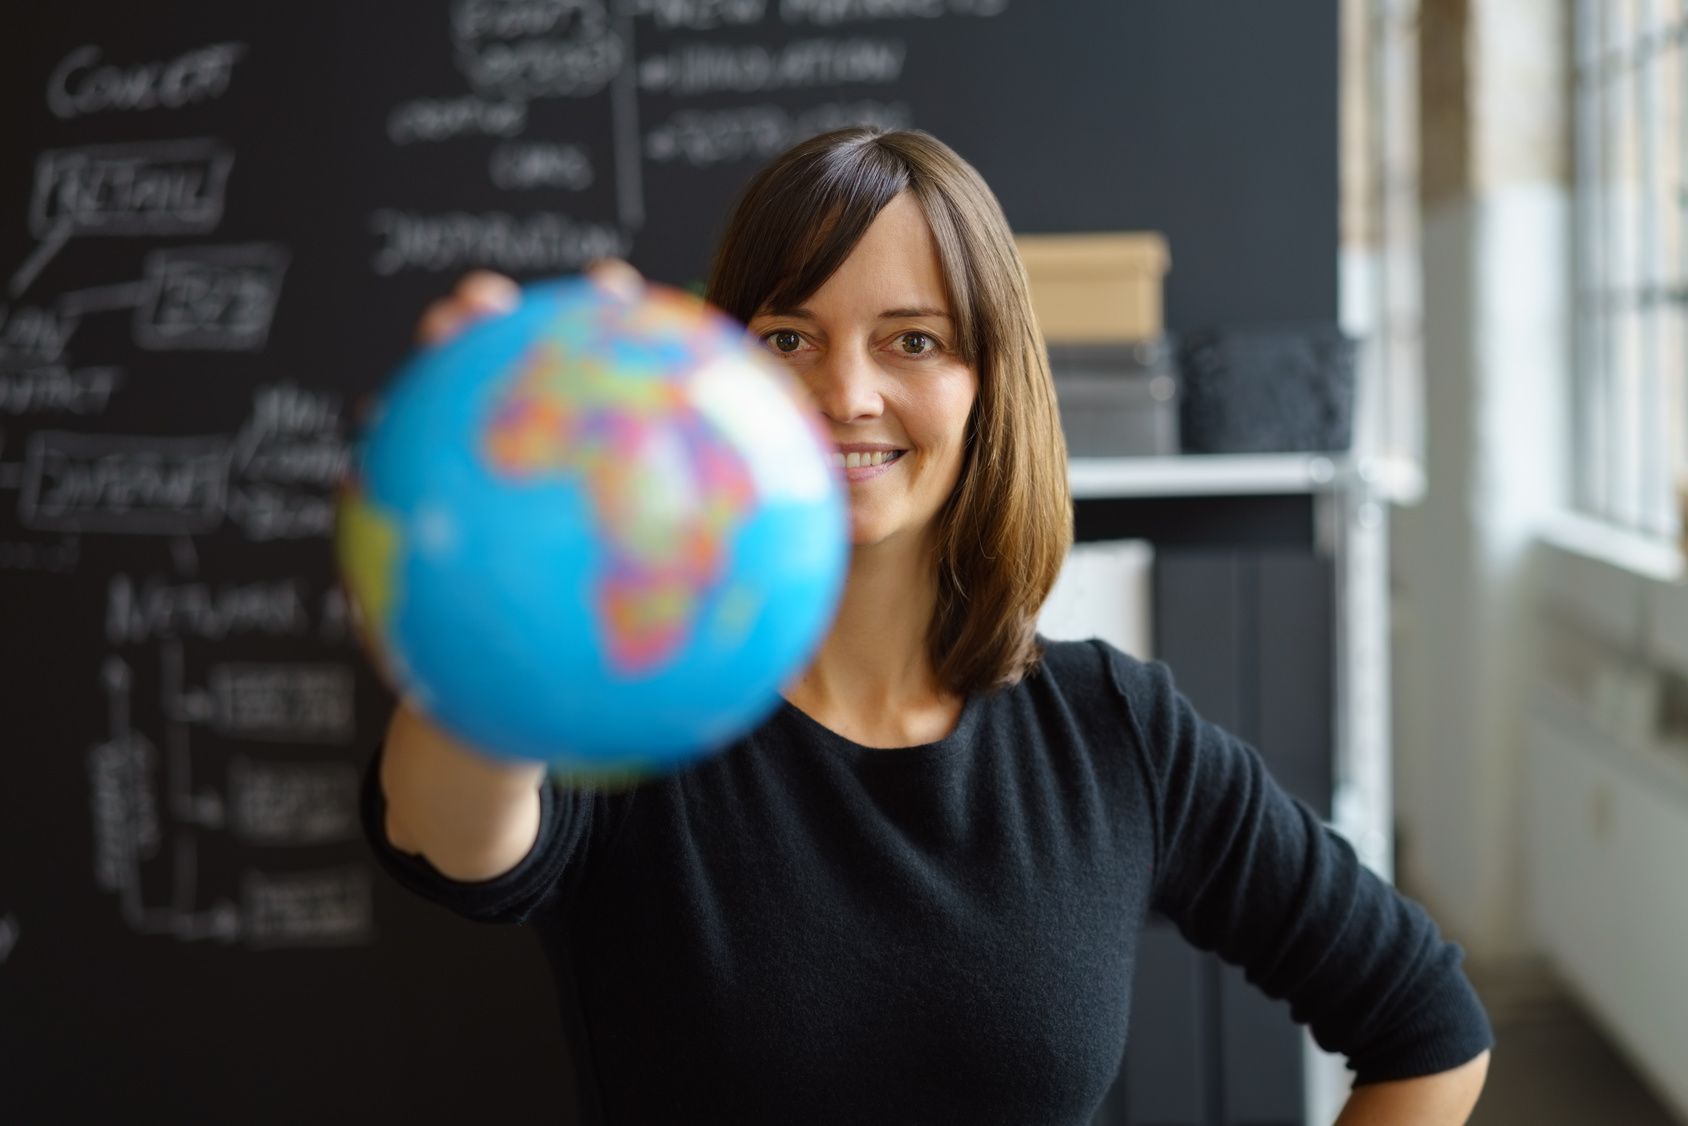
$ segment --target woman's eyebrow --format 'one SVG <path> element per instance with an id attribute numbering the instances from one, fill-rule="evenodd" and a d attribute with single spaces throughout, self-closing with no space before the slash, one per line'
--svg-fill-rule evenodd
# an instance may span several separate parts
<path id="1" fill-rule="evenodd" d="M 952 319 L 948 313 L 942 309 L 930 308 L 899 308 L 885 311 L 879 314 L 880 319 L 905 318 L 934 318 L 948 320 Z"/>

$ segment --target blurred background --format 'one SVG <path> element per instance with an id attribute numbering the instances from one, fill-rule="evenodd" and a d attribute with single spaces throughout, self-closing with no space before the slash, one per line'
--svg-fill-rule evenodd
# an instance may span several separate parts
<path id="1" fill-rule="evenodd" d="M 849 123 L 926 129 L 952 145 L 993 185 L 1016 232 L 1050 348 L 1070 451 L 1078 544 L 1041 621 L 1050 637 L 1097 636 L 1168 664 L 1200 710 L 1260 747 L 1276 775 L 1461 941 L 1500 1038 L 1478 1123 L 1688 1123 L 1688 600 L 1680 546 L 1688 413 L 1688 0 L 371 0 L 367 3 L 18 0 L 0 42 L 0 1119 L 51 1123 L 150 1113 L 176 1121 L 577 1120 L 549 972 L 525 931 L 472 926 L 402 893 L 375 870 L 357 828 L 357 782 L 392 704 L 353 645 L 328 552 L 333 490 L 370 397 L 408 350 L 418 311 L 471 267 L 541 278 L 617 252 L 660 281 L 698 288 L 729 203 L 756 167 L 801 138 Z M 1348 1074 L 1268 999 L 1157 919 L 1142 948 L 1130 1048 L 1097 1126 L 1325 1126 L 1340 1106 Z"/>

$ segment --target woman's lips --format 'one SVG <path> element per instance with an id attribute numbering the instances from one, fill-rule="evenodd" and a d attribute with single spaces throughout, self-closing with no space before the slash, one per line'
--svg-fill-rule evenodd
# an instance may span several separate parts
<path id="1" fill-rule="evenodd" d="M 907 451 L 899 449 L 880 449 L 876 450 L 837 450 L 832 456 L 833 466 L 842 470 L 846 480 L 853 483 L 869 480 L 890 470 Z"/>

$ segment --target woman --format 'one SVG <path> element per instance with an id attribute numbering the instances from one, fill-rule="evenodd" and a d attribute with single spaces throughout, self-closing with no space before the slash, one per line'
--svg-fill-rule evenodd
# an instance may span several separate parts
<path id="1" fill-rule="evenodd" d="M 1052 384 L 1005 219 L 975 171 L 925 134 L 852 129 L 802 143 L 755 177 L 739 203 L 719 251 L 707 296 L 743 321 L 809 390 L 847 465 L 854 551 L 837 625 L 776 714 L 720 756 L 622 794 L 555 787 L 540 769 L 484 761 L 401 706 L 367 791 L 366 811 L 375 845 L 400 881 L 474 918 L 533 923 L 552 961 L 588 1121 L 1088 1123 L 1123 1053 L 1136 939 L 1149 910 L 1169 915 L 1192 941 L 1238 963 L 1355 1064 L 1360 1080 L 1342 1123 L 1463 1123 L 1487 1068 L 1488 1026 L 1448 947 L 1424 914 L 1360 867 L 1351 850 L 1272 784 L 1255 753 L 1194 715 L 1162 667 L 1141 664 L 1100 643 L 1039 643 L 1033 624 L 1070 541 L 1070 504 Z M 479 276 L 424 318 L 434 338 L 512 298 L 507 282 Z"/>

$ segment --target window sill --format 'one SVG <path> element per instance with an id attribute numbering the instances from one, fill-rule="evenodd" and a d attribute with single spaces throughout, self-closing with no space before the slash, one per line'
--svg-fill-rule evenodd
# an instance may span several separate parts
<path id="1" fill-rule="evenodd" d="M 1676 582 L 1684 576 L 1684 563 L 1681 550 L 1676 544 L 1622 528 L 1576 512 L 1564 511 L 1556 514 L 1543 530 L 1541 538 L 1553 547 L 1632 572 L 1638 576 L 1663 582 Z"/>
<path id="2" fill-rule="evenodd" d="M 1581 515 L 1564 513 L 1556 516 L 1542 532 L 1536 592 L 1543 610 L 1631 658 L 1688 676 L 1688 583 L 1684 583 L 1684 560 L 1678 546 L 1607 525 Z"/>

